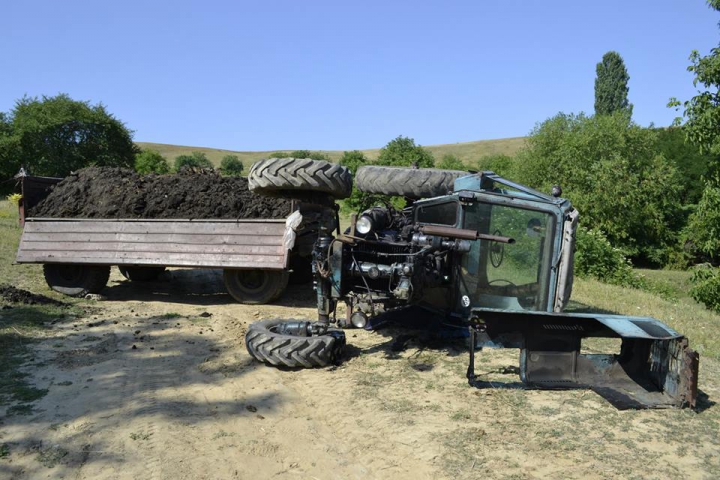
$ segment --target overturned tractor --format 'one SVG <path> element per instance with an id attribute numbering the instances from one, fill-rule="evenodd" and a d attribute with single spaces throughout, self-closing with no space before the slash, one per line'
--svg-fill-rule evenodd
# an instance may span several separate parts
<path id="1" fill-rule="evenodd" d="M 687 339 L 654 318 L 613 315 L 562 313 L 572 293 L 574 248 L 578 213 L 557 189 L 551 196 L 486 172 L 470 174 L 457 171 L 369 166 L 358 169 L 355 187 L 366 193 L 406 197 L 407 207 L 397 210 L 389 202 L 353 215 L 351 227 L 341 234 L 334 200 L 351 194 L 352 180 L 348 170 L 332 163 L 310 160 L 270 159 L 257 162 L 250 171 L 249 186 L 255 193 L 292 198 L 301 202 L 292 223 L 296 227 L 308 222 L 319 226 L 312 257 L 318 312 L 317 322 L 273 320 L 252 324 L 245 339 L 251 356 L 270 365 L 293 367 L 319 367 L 340 361 L 346 340 L 342 327 L 364 327 L 370 319 L 389 310 L 412 306 L 424 307 L 439 317 L 467 327 L 470 338 L 468 379 L 472 386 L 483 387 L 473 370 L 477 346 L 520 348 L 519 378 L 530 388 L 591 388 L 620 408 L 694 407 L 697 394 L 698 354 L 689 348 Z M 622 342 L 619 354 L 584 354 L 580 352 L 581 339 L 593 337 L 619 338 Z M 341 300 L 347 304 L 346 318 L 336 319 L 336 307 Z"/>

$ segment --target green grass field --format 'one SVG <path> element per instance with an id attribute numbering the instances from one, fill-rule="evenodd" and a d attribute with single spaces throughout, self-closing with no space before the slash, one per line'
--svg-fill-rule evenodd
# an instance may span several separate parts
<path id="1" fill-rule="evenodd" d="M 524 146 L 525 137 L 509 138 L 427 146 L 425 147 L 433 153 L 437 161 L 447 154 L 455 155 L 468 165 L 486 155 L 499 154 L 513 155 Z M 158 151 L 171 162 L 179 155 L 186 154 L 196 151 L 205 153 L 214 165 L 219 166 L 221 159 L 226 155 L 238 155 L 247 170 L 253 162 L 267 157 L 278 150 L 266 151 L 235 151 L 209 148 L 142 142 L 136 142 L 139 147 Z M 380 148 L 360 150 L 369 158 L 373 159 L 377 158 Z M 328 151 L 320 150 L 334 160 L 338 160 L 342 155 L 344 151 Z"/>

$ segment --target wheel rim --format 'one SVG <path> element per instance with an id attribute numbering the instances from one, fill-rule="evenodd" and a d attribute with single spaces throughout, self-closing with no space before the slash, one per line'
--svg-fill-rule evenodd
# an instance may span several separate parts
<path id="1" fill-rule="evenodd" d="M 81 281 L 83 276 L 83 267 L 76 265 L 63 265 L 58 267 L 57 272 L 62 281 L 66 284 L 74 285 Z"/>
<path id="2" fill-rule="evenodd" d="M 268 277 L 266 272 L 258 270 L 251 270 L 249 271 L 240 271 L 236 273 L 236 281 L 238 286 L 242 289 L 248 292 L 257 292 L 263 289 L 268 281 Z"/>

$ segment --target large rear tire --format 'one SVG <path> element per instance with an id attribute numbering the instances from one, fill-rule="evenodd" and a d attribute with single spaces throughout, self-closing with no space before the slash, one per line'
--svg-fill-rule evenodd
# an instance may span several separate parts
<path id="1" fill-rule="evenodd" d="M 289 275 L 287 271 L 281 270 L 254 270 L 224 269 L 224 283 L 229 294 L 236 300 L 241 303 L 248 304 L 265 304 L 280 297 L 287 286 Z"/>
<path id="2" fill-rule="evenodd" d="M 69 296 L 78 297 L 82 297 L 90 293 L 95 294 L 100 292 L 106 285 L 108 281 L 110 273 L 110 266 L 102 266 L 71 264 L 43 264 L 43 270 L 44 276 L 47 283 L 50 288 L 58 292 Z"/>
<path id="3" fill-rule="evenodd" d="M 402 196 L 413 199 L 428 198 L 444 195 L 453 191 L 455 179 L 469 173 L 461 171 L 434 169 L 416 169 L 404 167 L 364 166 L 358 169 L 355 184 L 359 191 L 369 193 Z"/>
<path id="4" fill-rule="evenodd" d="M 271 365 L 296 368 L 316 368 L 338 363 L 341 359 L 346 342 L 344 331 L 337 329 L 329 329 L 325 335 L 308 337 L 279 334 L 276 330 L 285 320 L 268 320 L 251 324 L 246 334 L 245 340 L 247 349 L 251 356 L 257 360 Z"/>
<path id="5" fill-rule="evenodd" d="M 157 267 L 131 267 L 120 265 L 118 268 L 120 272 L 125 278 L 134 282 L 143 282 L 156 280 L 160 274 L 162 274 L 167 268 L 163 266 Z"/>
<path id="6" fill-rule="evenodd" d="M 270 196 L 294 198 L 303 193 L 318 193 L 327 194 L 337 199 L 349 197 L 352 191 L 352 179 L 350 171 L 345 167 L 329 162 L 307 159 L 281 158 L 272 158 L 255 162 L 252 166 L 248 178 L 249 189 L 256 193 Z"/>

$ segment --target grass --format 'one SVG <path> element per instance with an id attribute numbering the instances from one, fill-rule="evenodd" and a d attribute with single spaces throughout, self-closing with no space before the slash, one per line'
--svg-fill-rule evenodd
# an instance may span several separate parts
<path id="1" fill-rule="evenodd" d="M 0 310 L 0 406 L 7 406 L 6 416 L 28 415 L 33 412 L 33 403 L 45 396 L 48 391 L 34 387 L 29 382 L 29 375 L 23 368 L 32 362 L 31 346 L 37 339 L 45 336 L 45 331 L 50 322 L 73 319 L 83 315 L 77 306 L 64 307 L 32 305 L 10 305 L 13 308 Z M 14 286 L 59 299 L 59 295 L 49 289 L 43 281 L 41 265 L 12 265 L 18 245 L 21 232 L 17 222 L 17 212 L 11 203 L 3 200 L 0 204 L 0 231 L 3 241 L 0 245 L 0 277 Z"/>
<path id="2" fill-rule="evenodd" d="M 510 138 L 425 146 L 439 161 L 444 155 L 453 154 L 467 164 L 477 161 L 480 157 L 493 154 L 500 154 L 513 155 L 524 146 L 525 137 Z M 219 166 L 222 158 L 226 155 L 236 155 L 242 160 L 246 173 L 253 162 L 267 157 L 279 150 L 265 151 L 237 151 L 198 147 L 142 142 L 136 142 L 139 147 L 158 151 L 172 163 L 177 156 L 190 153 L 195 151 L 205 153 L 208 158 L 215 166 Z M 380 148 L 360 150 L 370 159 L 375 159 L 379 155 Z M 334 151 L 320 150 L 320 152 L 327 154 L 333 161 L 337 161 L 342 155 L 344 151 Z M 292 151 L 296 149 L 289 149 L 281 151 Z"/>
<path id="3" fill-rule="evenodd" d="M 144 441 L 148 440 L 151 436 L 151 434 L 149 433 L 138 432 L 134 432 L 130 434 L 130 438 L 135 441 Z"/>
<path id="4" fill-rule="evenodd" d="M 709 310 L 696 302 L 687 295 L 687 290 L 678 288 L 678 298 L 674 300 L 662 299 L 655 293 L 610 285 L 589 279 L 576 279 L 571 300 L 590 306 L 595 309 L 607 310 L 618 314 L 654 317 L 691 339 L 691 347 L 698 351 L 702 357 L 710 357 L 716 360 L 720 359 L 720 315 Z M 661 281 L 673 282 L 664 279 L 674 279 L 675 285 L 683 285 L 676 280 L 683 277 L 679 275 L 661 273 L 656 276 Z"/>

